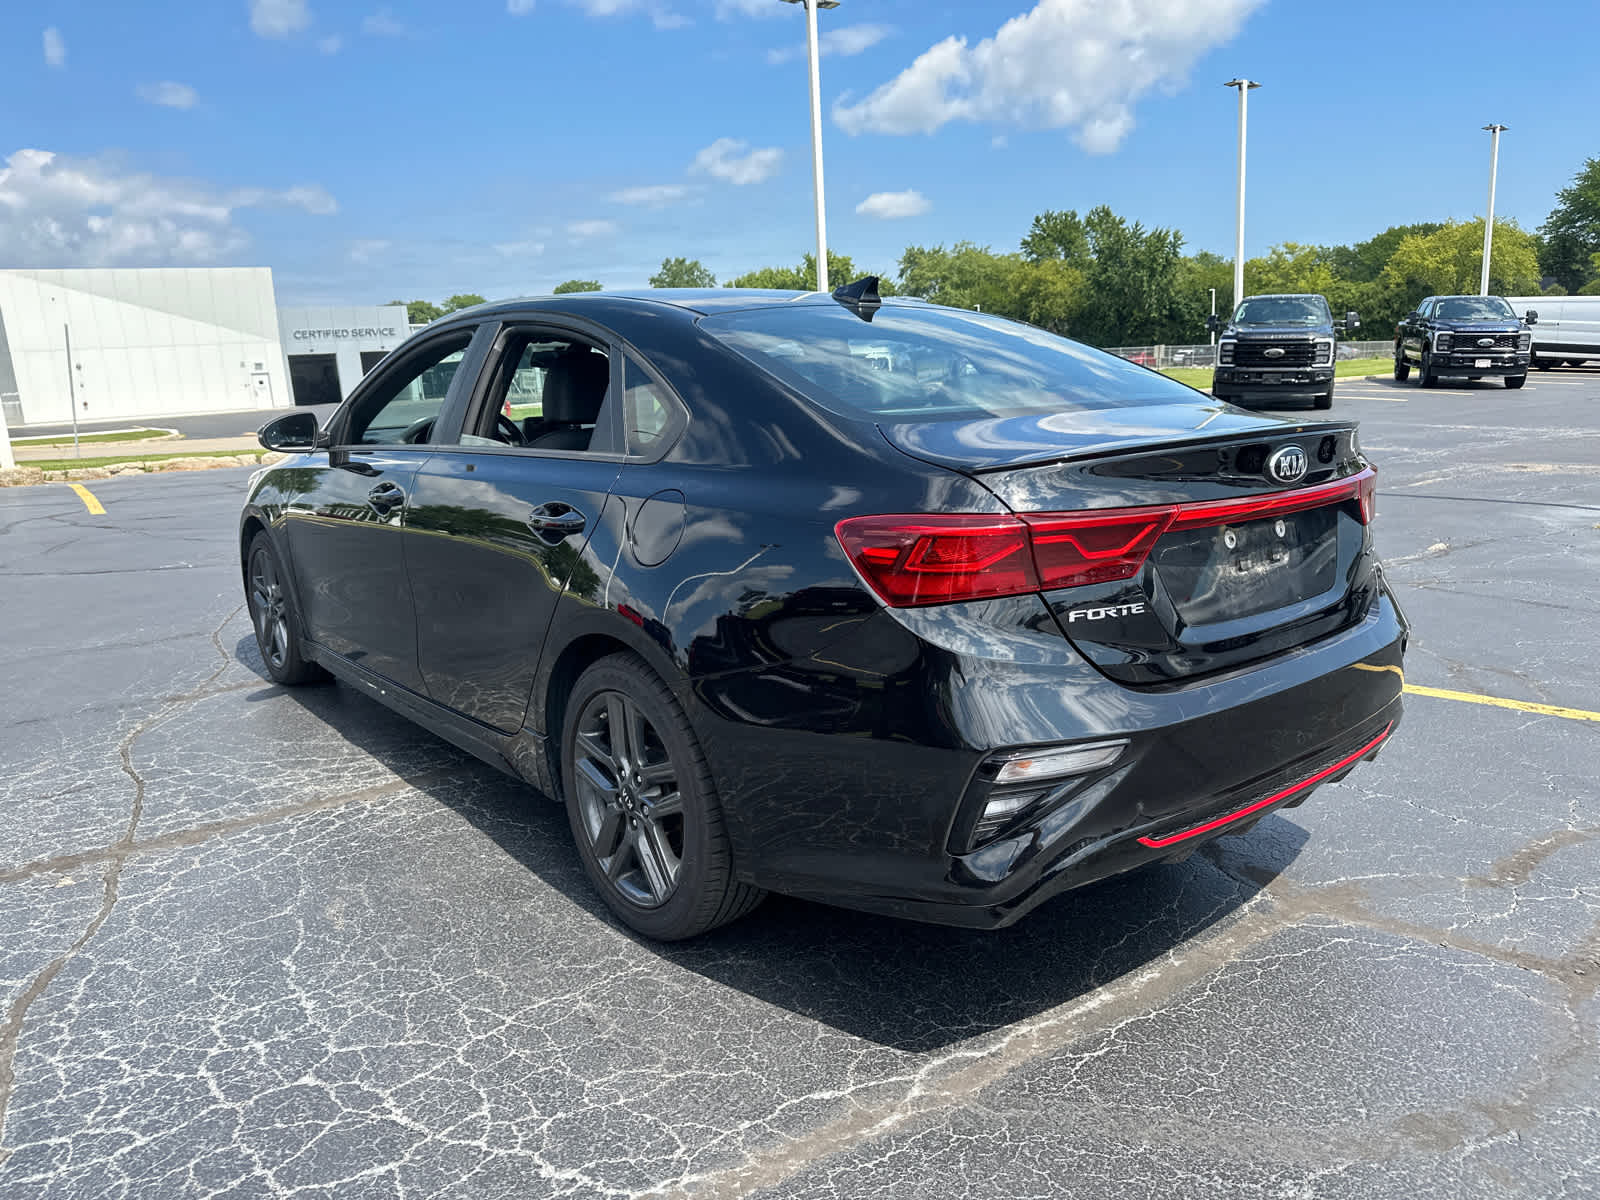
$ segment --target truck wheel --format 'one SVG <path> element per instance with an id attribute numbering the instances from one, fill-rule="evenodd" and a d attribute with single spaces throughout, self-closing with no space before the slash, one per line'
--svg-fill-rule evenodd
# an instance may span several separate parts
<path id="1" fill-rule="evenodd" d="M 1332 409 L 1334 392 L 1331 387 L 1327 392 L 1314 396 L 1314 408 L 1318 410 L 1327 410 Z"/>
<path id="2" fill-rule="evenodd" d="M 1539 370 L 1551 370 L 1556 364 L 1555 360 L 1541 359 L 1535 354 L 1530 353 L 1530 366 Z"/>
<path id="3" fill-rule="evenodd" d="M 1437 386 L 1438 376 L 1432 371 L 1429 354 L 1424 351 L 1419 369 L 1421 387 L 1429 388 Z"/>
<path id="4" fill-rule="evenodd" d="M 1406 382 L 1410 374 L 1410 365 L 1401 355 L 1397 355 L 1394 364 L 1393 377 L 1396 382 Z"/>
<path id="5" fill-rule="evenodd" d="M 1523 387 L 1526 381 L 1526 375 L 1505 377 L 1505 387 L 1509 389 L 1517 389 Z"/>

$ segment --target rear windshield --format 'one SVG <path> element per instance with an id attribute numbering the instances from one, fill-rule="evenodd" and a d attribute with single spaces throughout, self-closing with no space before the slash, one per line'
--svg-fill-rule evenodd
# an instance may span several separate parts
<path id="1" fill-rule="evenodd" d="M 1242 324 L 1298 325 L 1308 327 L 1331 323 L 1331 313 L 1325 299 L 1320 296 L 1291 297 L 1263 297 L 1247 299 L 1239 306 L 1235 315 L 1235 322 Z"/>
<path id="2" fill-rule="evenodd" d="M 846 416 L 909 421 L 1017 416 L 1077 410 L 1195 402 L 1195 391 L 1152 371 L 1034 327 L 964 310 L 884 305 L 869 324 L 838 304 L 758 308 L 702 318 L 702 328 L 833 412 Z"/>
<path id="3" fill-rule="evenodd" d="M 1485 320 L 1512 319 L 1515 315 L 1507 301 L 1499 297 L 1464 297 L 1444 299 L 1439 302 L 1434 315 L 1438 318 L 1452 320 Z"/>

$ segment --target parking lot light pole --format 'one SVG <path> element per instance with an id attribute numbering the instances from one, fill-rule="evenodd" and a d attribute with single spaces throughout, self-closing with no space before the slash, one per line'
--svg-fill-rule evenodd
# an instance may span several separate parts
<path id="1" fill-rule="evenodd" d="M 1241 77 L 1229 81 L 1225 86 L 1238 88 L 1238 159 L 1236 237 L 1236 250 L 1234 264 L 1234 305 L 1240 303 L 1243 297 L 1245 184 L 1246 158 L 1247 96 L 1249 91 L 1258 88 L 1262 85 Z"/>
<path id="2" fill-rule="evenodd" d="M 1211 315 L 1213 319 L 1216 317 L 1216 288 L 1209 288 L 1211 305 Z M 1214 326 L 1210 331 L 1210 344 L 1216 345 L 1216 332 Z"/>
<path id="3" fill-rule="evenodd" d="M 1491 133 L 1491 159 L 1485 233 L 1480 282 L 1480 296 L 1489 296 L 1490 265 L 1494 216 L 1499 136 L 1509 127 L 1498 124 L 1490 124 L 1481 128 Z"/>
<path id="4" fill-rule="evenodd" d="M 785 0 L 785 2 L 802 4 L 806 8 L 809 69 L 815 217 L 817 252 L 817 291 L 829 292 L 827 261 L 820 88 L 819 52 L 817 10 L 838 8 L 840 0 Z"/>

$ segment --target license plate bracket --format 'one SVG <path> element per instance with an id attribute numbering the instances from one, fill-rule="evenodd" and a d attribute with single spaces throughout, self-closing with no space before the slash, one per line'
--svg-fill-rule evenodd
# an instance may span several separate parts
<path id="1" fill-rule="evenodd" d="M 1489 368 L 1492 364 L 1492 360 L 1485 358 L 1480 358 L 1475 360 L 1475 368 Z"/>

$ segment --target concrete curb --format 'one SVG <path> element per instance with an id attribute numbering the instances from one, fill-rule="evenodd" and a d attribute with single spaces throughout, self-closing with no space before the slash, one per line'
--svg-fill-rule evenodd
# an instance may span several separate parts
<path id="1" fill-rule="evenodd" d="M 116 463 L 104 466 L 49 470 L 23 465 L 8 469 L 0 469 L 0 487 L 30 486 L 61 482 L 76 482 L 107 479 L 126 475 L 268 466 L 284 460 L 288 456 L 274 453 L 260 455 L 206 456 L 138 462 Z"/>

